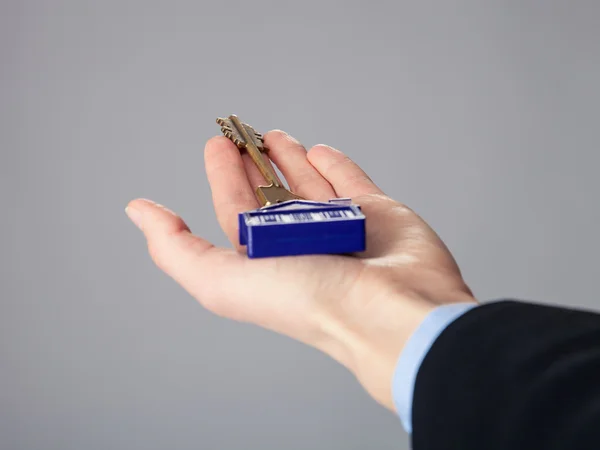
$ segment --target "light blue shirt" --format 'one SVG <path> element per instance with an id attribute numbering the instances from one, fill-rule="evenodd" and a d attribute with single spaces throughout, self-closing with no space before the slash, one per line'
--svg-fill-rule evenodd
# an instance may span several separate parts
<path id="1" fill-rule="evenodd" d="M 417 375 L 421 364 L 434 342 L 447 326 L 470 309 L 477 305 L 473 303 L 457 303 L 440 306 L 430 312 L 408 340 L 398 360 L 395 370 L 392 383 L 392 394 L 395 407 L 405 429 L 408 433 L 412 433 L 412 410 L 413 394 Z"/>

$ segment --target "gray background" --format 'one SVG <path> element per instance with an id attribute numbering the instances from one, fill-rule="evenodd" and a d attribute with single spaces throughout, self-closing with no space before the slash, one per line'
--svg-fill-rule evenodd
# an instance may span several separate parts
<path id="1" fill-rule="evenodd" d="M 0 419 L 0 449 L 408 449 L 408 440 L 395 416 L 376 405 L 345 370 L 316 351 L 267 331 L 213 317 L 152 265 L 139 232 L 128 221 L 122 209 L 132 197 L 151 197 L 183 215 L 196 232 L 220 245 L 227 243 L 214 217 L 203 167 L 203 143 L 219 131 L 214 117 L 235 113 L 262 131 L 282 127 L 309 146 L 323 142 L 341 148 L 360 163 L 387 193 L 415 208 L 438 230 L 455 254 L 477 296 L 484 301 L 504 295 L 575 306 L 598 308 L 598 158 L 600 103 L 600 8 L 598 2 L 466 2 L 254 1 L 1 1 L 0 12 Z"/>

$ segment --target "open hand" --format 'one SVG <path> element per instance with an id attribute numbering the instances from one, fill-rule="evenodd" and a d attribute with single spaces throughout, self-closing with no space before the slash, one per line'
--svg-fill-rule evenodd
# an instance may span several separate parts
<path id="1" fill-rule="evenodd" d="M 215 137 L 208 141 L 205 151 L 205 165 L 219 222 L 235 249 L 218 248 L 191 232 L 182 219 L 167 209 L 148 200 L 133 200 L 126 212 L 146 236 L 150 253 L 156 264 L 183 287 L 207 309 L 223 317 L 253 323 L 286 335 L 322 350 L 352 371 L 371 395 L 384 406 L 392 409 L 391 382 L 396 361 L 407 339 L 428 313 L 439 304 L 475 301 L 449 251 L 432 229 L 410 209 L 386 196 L 355 163 L 342 153 L 328 146 L 318 145 L 308 151 L 297 141 L 281 131 L 271 131 L 264 136 L 270 157 L 285 177 L 292 191 L 309 200 L 325 201 L 337 197 L 351 197 L 354 203 L 360 204 L 366 217 L 367 251 L 355 256 L 316 255 L 258 259 L 248 259 L 238 244 L 237 213 L 260 207 L 254 192 L 258 185 L 264 184 L 260 174 L 247 155 L 242 155 L 234 144 L 224 137 Z"/>

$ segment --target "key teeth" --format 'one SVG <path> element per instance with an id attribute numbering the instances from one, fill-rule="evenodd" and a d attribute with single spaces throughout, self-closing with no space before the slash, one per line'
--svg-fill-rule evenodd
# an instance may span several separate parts
<path id="1" fill-rule="evenodd" d="M 230 118 L 220 118 L 220 117 L 215 120 L 221 126 L 221 130 L 224 136 L 229 139 L 241 150 L 246 150 L 246 143 L 241 139 L 236 131 L 234 131 L 234 127 Z M 264 146 L 264 138 L 262 134 L 258 132 L 250 125 L 243 123 L 242 124 L 245 130 L 257 141 L 259 149 L 263 152 L 269 152 L 268 148 Z M 229 116 L 233 118 L 238 116 Z"/>

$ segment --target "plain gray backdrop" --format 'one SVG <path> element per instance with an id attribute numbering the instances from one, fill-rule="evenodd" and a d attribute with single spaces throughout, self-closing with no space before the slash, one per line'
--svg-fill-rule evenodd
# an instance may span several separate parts
<path id="1" fill-rule="evenodd" d="M 404 2 L 400 1 L 50 1 L 0 0 L 0 446 L 1 450 L 44 449 L 406 449 L 410 445 L 398 419 L 372 401 L 348 372 L 322 354 L 279 335 L 212 316 L 150 263 L 142 236 L 122 212 L 129 199 L 142 196 L 158 201 L 180 213 L 197 233 L 221 245 L 227 244 L 214 216 L 203 166 L 204 141 L 220 132 L 214 118 L 235 113 L 261 131 L 282 128 L 309 146 L 322 142 L 340 148 L 357 161 L 388 194 L 408 204 L 432 224 L 453 251 L 477 297 L 484 301 L 505 296 L 598 309 L 599 240 L 600 3 L 591 1 Z"/>

